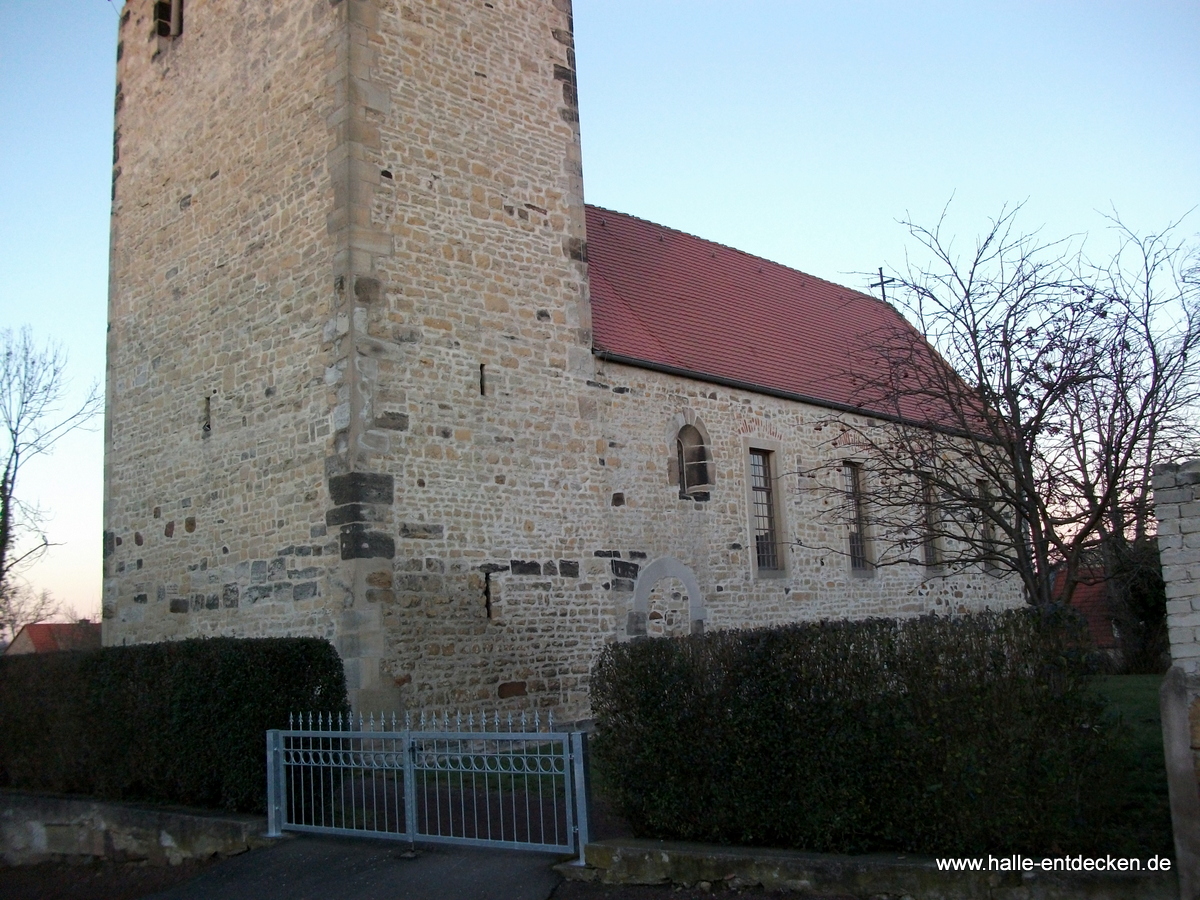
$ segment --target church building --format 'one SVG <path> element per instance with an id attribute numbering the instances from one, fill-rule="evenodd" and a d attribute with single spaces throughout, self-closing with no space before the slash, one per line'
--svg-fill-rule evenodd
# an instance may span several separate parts
<path id="1" fill-rule="evenodd" d="M 854 428 L 874 417 L 855 403 L 852 359 L 880 329 L 908 327 L 891 307 L 863 293 L 584 200 L 570 0 L 126 0 L 120 23 L 114 152 L 106 423 L 103 639 L 106 645 L 216 636 L 327 636 L 343 657 L 354 706 L 364 709 L 547 707 L 566 719 L 586 715 L 589 668 L 607 641 L 817 619 L 959 612 L 1020 604 L 1020 586 L 976 567 L 882 565 L 866 502 L 877 486 Z"/>

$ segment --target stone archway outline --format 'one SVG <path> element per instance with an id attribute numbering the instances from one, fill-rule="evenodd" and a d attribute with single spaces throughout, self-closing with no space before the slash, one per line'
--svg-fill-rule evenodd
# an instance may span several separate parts
<path id="1" fill-rule="evenodd" d="M 675 557 L 666 556 L 658 558 L 641 568 L 635 586 L 633 608 L 628 617 L 626 632 L 629 637 L 645 636 L 647 632 L 647 618 L 649 597 L 655 585 L 664 578 L 675 578 L 683 583 L 688 595 L 688 608 L 691 633 L 695 634 L 703 631 L 706 614 L 704 599 L 695 575 L 689 567 Z"/>

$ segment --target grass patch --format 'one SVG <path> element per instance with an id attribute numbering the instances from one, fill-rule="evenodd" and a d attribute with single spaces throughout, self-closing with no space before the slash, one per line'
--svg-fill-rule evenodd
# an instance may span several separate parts
<path id="1" fill-rule="evenodd" d="M 1116 855 L 1145 857 L 1155 854 L 1173 857 L 1174 851 L 1163 749 L 1158 691 L 1162 681 L 1161 675 L 1127 675 L 1098 678 L 1094 687 L 1106 705 L 1106 714 L 1120 722 L 1114 735 L 1104 783 L 1095 785 L 1093 814 L 1097 823 L 1098 850 Z"/>

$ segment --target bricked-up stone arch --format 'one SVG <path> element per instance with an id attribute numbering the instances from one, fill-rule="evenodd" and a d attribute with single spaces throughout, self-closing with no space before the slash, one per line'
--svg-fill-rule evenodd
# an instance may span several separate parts
<path id="1" fill-rule="evenodd" d="M 641 568 L 635 586 L 633 606 L 627 621 L 627 636 L 646 636 L 648 602 L 652 589 L 663 578 L 674 578 L 684 583 L 688 596 L 688 607 L 692 633 L 701 633 L 706 615 L 703 597 L 697 580 L 691 569 L 674 557 L 661 557 Z"/>

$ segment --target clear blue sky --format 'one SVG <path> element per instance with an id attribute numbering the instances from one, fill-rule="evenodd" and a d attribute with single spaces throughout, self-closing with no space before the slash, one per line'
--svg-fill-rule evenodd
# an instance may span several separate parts
<path id="1" fill-rule="evenodd" d="M 866 287 L 861 273 L 903 261 L 906 240 L 898 218 L 930 222 L 953 195 L 952 221 L 966 243 L 1004 203 L 1026 201 L 1024 224 L 1052 236 L 1084 232 L 1102 252 L 1105 223 L 1098 213 L 1115 207 L 1136 230 L 1158 229 L 1200 203 L 1200 3 L 1187 2 L 1019 2 L 785 2 L 781 0 L 574 0 L 586 194 L 589 201 L 713 239 L 855 287 Z M 70 351 L 75 390 L 103 376 L 109 193 L 117 5 L 107 0 L 73 0 L 66 4 L 0 1 L 0 327 L 29 326 Z M 49 536 L 62 544 L 29 577 L 93 614 L 99 609 L 102 443 L 99 430 L 75 438 L 30 472 L 23 488 L 51 512 Z M 1189 234 L 1200 232 L 1200 210 L 1184 223 Z"/>

